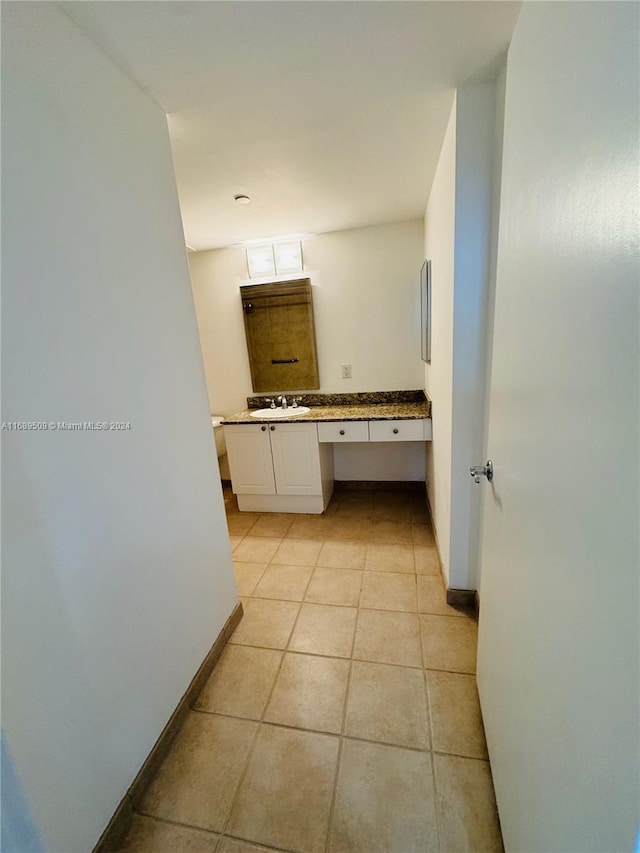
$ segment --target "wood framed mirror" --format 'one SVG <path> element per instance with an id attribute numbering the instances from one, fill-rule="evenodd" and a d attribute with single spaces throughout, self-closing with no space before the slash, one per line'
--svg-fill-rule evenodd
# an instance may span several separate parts
<path id="1" fill-rule="evenodd" d="M 253 388 L 254 392 L 266 392 L 314 390 L 320 388 L 311 283 L 307 278 L 295 280 L 244 286 L 240 287 L 245 330 Z"/>

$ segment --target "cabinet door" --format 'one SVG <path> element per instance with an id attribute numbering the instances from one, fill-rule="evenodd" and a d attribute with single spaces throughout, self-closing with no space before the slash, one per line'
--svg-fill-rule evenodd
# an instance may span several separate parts
<path id="1" fill-rule="evenodd" d="M 322 495 L 320 457 L 316 423 L 295 423 L 291 424 L 271 424 L 269 432 L 270 436 L 277 493 L 281 495 Z"/>
<path id="2" fill-rule="evenodd" d="M 260 424 L 224 425 L 224 431 L 233 490 L 236 494 L 275 494 L 276 491 L 268 427 Z"/>

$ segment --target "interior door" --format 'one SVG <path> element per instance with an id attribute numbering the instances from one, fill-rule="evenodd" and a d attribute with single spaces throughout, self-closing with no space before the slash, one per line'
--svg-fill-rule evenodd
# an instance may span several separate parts
<path id="1" fill-rule="evenodd" d="M 483 483 L 485 494 L 479 639 L 478 682 L 505 845 L 508 851 L 619 851 L 633 849 L 638 816 L 638 335 L 637 144 L 638 7 L 623 3 L 524 3 L 508 58 L 500 226 L 487 455 L 496 466 L 493 484 Z"/>

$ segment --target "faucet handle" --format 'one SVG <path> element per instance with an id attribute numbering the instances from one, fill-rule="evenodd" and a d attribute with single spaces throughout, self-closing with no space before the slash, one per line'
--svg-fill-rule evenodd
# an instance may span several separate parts
<path id="1" fill-rule="evenodd" d="M 302 397 L 293 397 L 292 400 L 292 406 L 294 407 L 298 407 L 298 403 L 302 400 Z"/>
<path id="2" fill-rule="evenodd" d="M 264 398 L 265 405 L 266 404 L 270 404 L 270 408 L 276 408 L 274 398 Z"/>

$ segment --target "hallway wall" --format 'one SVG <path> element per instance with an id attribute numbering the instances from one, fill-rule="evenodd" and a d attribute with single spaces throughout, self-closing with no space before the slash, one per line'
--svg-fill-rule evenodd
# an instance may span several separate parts
<path id="1" fill-rule="evenodd" d="M 7 3 L 2 6 L 3 234 L 2 270 L 3 414 L 4 422 L 129 422 L 129 430 L 3 430 L 2 726 L 15 767 L 13 787 L 24 794 L 24 813 L 31 812 L 46 851 L 90 851 L 237 602 L 165 117 L 159 108 L 125 76 L 51 3 Z M 3 835 L 2 850 L 11 851 L 11 839 Z M 20 825 L 8 827 L 17 839 Z"/>

